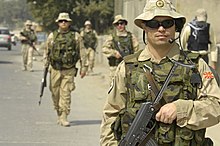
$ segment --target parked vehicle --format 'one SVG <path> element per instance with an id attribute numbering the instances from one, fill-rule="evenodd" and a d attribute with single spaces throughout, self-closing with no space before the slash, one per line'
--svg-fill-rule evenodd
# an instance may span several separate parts
<path id="1" fill-rule="evenodd" d="M 7 50 L 11 50 L 11 45 L 12 47 L 11 42 L 11 35 L 8 28 L 6 27 L 0 27 L 0 47 L 5 47 L 9 49 Z"/>

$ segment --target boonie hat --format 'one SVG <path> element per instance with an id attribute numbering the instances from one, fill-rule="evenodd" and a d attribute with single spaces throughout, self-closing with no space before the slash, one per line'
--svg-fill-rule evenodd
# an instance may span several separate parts
<path id="1" fill-rule="evenodd" d="M 113 25 L 114 25 L 120 21 L 125 21 L 125 22 L 127 26 L 128 21 L 123 17 L 121 16 L 123 15 L 116 15 L 114 18 Z"/>
<path id="2" fill-rule="evenodd" d="M 29 20 L 28 19 L 25 23 L 26 26 L 29 26 L 27 25 L 31 26 L 32 24 L 33 23 Z"/>
<path id="3" fill-rule="evenodd" d="M 86 21 L 85 21 L 84 25 L 92 25 L 90 21 L 88 20 Z"/>
<path id="4" fill-rule="evenodd" d="M 177 22 L 179 23 L 175 25 L 179 25 L 179 26 L 181 30 L 186 20 L 185 16 L 182 15 L 177 12 L 175 8 L 169 0 L 146 0 L 146 4 L 144 8 L 143 13 L 136 17 L 134 21 L 134 22 L 138 27 L 142 28 L 141 24 L 142 24 L 143 20 L 144 21 L 152 20 L 154 17 L 159 16 L 168 16 L 174 18 L 172 19 L 177 19 L 182 20 Z"/>
<path id="5" fill-rule="evenodd" d="M 207 21 L 207 13 L 205 9 L 201 8 L 197 10 L 196 13 L 196 20 L 199 21 Z"/>
<path id="6" fill-rule="evenodd" d="M 62 14 L 61 12 L 55 22 L 57 22 L 61 20 L 67 20 L 65 21 L 71 22 L 72 20 L 70 18 L 68 13 L 63 12 Z"/>

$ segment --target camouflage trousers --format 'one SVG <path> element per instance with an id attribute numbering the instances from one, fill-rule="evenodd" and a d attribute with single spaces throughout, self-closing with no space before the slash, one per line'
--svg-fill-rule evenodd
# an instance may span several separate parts
<path id="1" fill-rule="evenodd" d="M 32 70 L 33 66 L 33 51 L 34 51 L 32 47 L 30 45 L 26 44 L 22 44 L 22 48 L 21 53 L 22 51 L 23 66 L 26 71 L 27 67 L 31 70 Z"/>
<path id="2" fill-rule="evenodd" d="M 50 90 L 52 94 L 53 105 L 54 105 L 55 110 L 59 111 L 60 112 L 64 112 L 68 115 L 70 112 L 71 97 L 71 93 L 75 88 L 74 76 L 77 69 L 73 68 L 65 70 L 56 70 L 51 67 L 50 70 Z"/>
<path id="3" fill-rule="evenodd" d="M 86 54 L 85 56 L 86 60 L 86 64 L 85 62 L 86 66 L 90 67 L 88 68 L 92 70 L 94 68 L 95 56 L 95 50 L 91 48 L 87 48 L 86 51 L 85 55 Z"/>

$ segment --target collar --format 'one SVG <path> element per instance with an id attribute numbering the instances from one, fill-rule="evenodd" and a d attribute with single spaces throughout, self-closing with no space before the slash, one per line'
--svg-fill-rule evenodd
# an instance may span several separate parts
<path id="1" fill-rule="evenodd" d="M 149 51 L 148 46 L 147 44 L 145 48 L 143 51 L 142 51 L 138 58 L 138 61 L 142 61 L 151 60 L 151 62 L 154 62 L 159 63 L 160 61 L 156 59 L 155 58 L 153 54 Z M 177 60 L 179 60 L 180 55 L 180 51 L 179 46 L 177 43 L 175 43 L 170 50 L 166 56 L 166 57 L 162 58 L 162 60 L 161 61 L 165 59 L 167 56 L 167 58 Z"/>

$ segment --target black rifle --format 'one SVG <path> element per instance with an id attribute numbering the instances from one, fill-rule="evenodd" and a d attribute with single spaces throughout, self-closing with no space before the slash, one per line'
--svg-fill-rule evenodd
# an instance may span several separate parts
<path id="1" fill-rule="evenodd" d="M 38 51 L 33 43 L 28 36 L 29 35 L 27 35 L 22 32 L 20 32 L 21 35 L 27 38 L 28 39 L 24 41 L 31 46 L 38 54 L 40 56 L 41 55 L 39 51 Z"/>
<path id="2" fill-rule="evenodd" d="M 46 80 L 47 82 L 47 75 L 49 66 L 48 66 L 44 68 L 43 79 L 42 77 L 41 86 L 40 95 L 39 106 L 41 103 L 42 98 L 44 90 L 44 89 L 47 85 Z"/>
<path id="3" fill-rule="evenodd" d="M 119 144 L 119 146 L 158 146 L 158 145 L 152 137 L 153 137 L 151 132 L 154 128 L 156 124 L 156 122 L 154 118 L 155 115 L 160 108 L 161 106 L 160 101 L 162 98 L 162 96 L 167 87 L 169 83 L 171 78 L 174 74 L 175 69 L 179 66 L 187 67 L 191 68 L 195 68 L 195 65 L 193 64 L 185 64 L 178 62 L 174 60 L 170 60 L 173 62 L 173 65 L 169 73 L 166 78 L 165 82 L 164 83 L 153 102 L 146 102 L 142 103 L 140 108 L 131 125 L 127 133 L 122 139 Z M 144 68 L 143 68 L 144 70 L 146 69 Z"/>
<path id="4" fill-rule="evenodd" d="M 130 54 L 131 54 L 129 49 L 127 47 L 124 49 L 122 48 L 120 42 L 118 42 L 114 40 L 113 41 L 114 43 L 116 48 L 115 48 L 120 54 L 122 58 Z"/>

